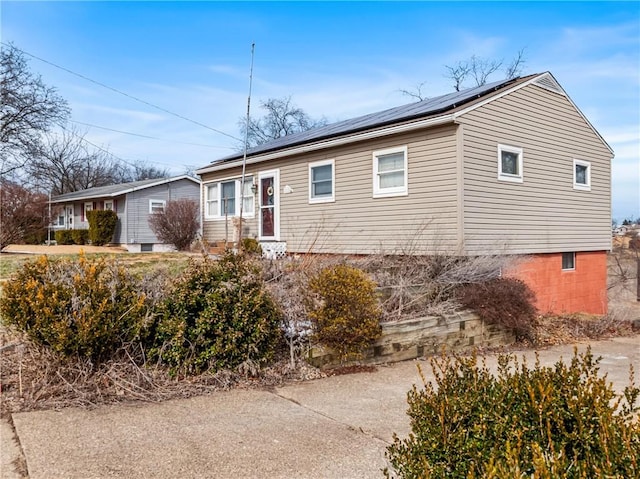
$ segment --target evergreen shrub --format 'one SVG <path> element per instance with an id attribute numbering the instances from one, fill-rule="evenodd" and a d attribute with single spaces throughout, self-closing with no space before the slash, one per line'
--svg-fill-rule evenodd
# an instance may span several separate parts
<path id="1" fill-rule="evenodd" d="M 375 284 L 363 270 L 342 264 L 325 268 L 309 280 L 307 306 L 314 331 L 314 339 L 338 353 L 342 360 L 358 357 L 373 342 L 381 336 L 380 320 L 382 315 Z"/>
<path id="2" fill-rule="evenodd" d="M 175 374 L 185 373 L 190 374 L 236 367 L 248 360 L 258 365 L 271 359 L 281 338 L 279 309 L 266 290 L 259 264 L 247 256 L 227 251 L 218 262 L 205 256 L 202 260 L 192 260 L 183 275 L 177 280 L 160 307 L 158 321 L 152 334 L 155 345 L 151 352 L 153 357 L 170 366 Z"/>
<path id="3" fill-rule="evenodd" d="M 74 244 L 72 230 L 59 230 L 55 231 L 55 239 L 57 244 L 60 245 L 69 245 Z"/>
<path id="4" fill-rule="evenodd" d="M 35 261 L 25 263 L 12 278 L 3 285 L 0 308 L 3 321 L 26 333 L 34 341 L 49 348 L 63 357 L 81 357 L 91 359 L 95 364 L 108 359 L 124 344 L 137 338 L 143 326 L 149 312 L 145 294 L 140 292 L 137 282 L 112 260 L 100 259 L 88 259 L 83 255 L 77 260 L 50 260 L 44 256 Z"/>
<path id="5" fill-rule="evenodd" d="M 515 356 L 501 355 L 498 360 L 499 368 L 495 376 L 484 366 L 479 366 L 476 357 L 443 357 L 432 360 L 431 365 L 435 378 L 435 384 L 424 382 L 424 389 L 413 388 L 408 394 L 411 434 L 402 440 L 395 436 L 393 444 L 387 448 L 387 457 L 391 467 L 385 471 L 386 477 L 402 478 L 461 479 L 475 478 L 504 479 L 537 478 L 541 479 L 622 478 L 640 477 L 640 425 L 638 421 L 636 404 L 640 391 L 633 383 L 625 389 L 623 396 L 616 396 L 605 376 L 598 374 L 598 363 L 589 350 L 582 354 L 575 353 L 568 366 L 560 360 L 552 367 L 542 367 L 538 361 L 532 369 L 518 362 Z"/>
<path id="6" fill-rule="evenodd" d="M 101 246 L 112 242 L 117 222 L 117 213 L 111 210 L 92 210 L 87 212 L 87 218 L 89 222 L 89 239 L 92 245 Z"/>

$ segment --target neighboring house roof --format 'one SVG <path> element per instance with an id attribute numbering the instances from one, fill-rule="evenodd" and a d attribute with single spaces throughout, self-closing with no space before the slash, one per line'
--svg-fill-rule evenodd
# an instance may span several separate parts
<path id="1" fill-rule="evenodd" d="M 251 163 L 268 160 L 280 155 L 284 150 L 293 154 L 340 144 L 339 138 L 349 137 L 343 143 L 380 136 L 380 129 L 394 125 L 406 124 L 412 128 L 453 122 L 458 116 L 512 91 L 534 82 L 539 86 L 566 96 L 580 114 L 609 150 L 613 153 L 612 149 L 579 110 L 549 72 L 514 79 L 499 81 L 401 106 L 285 136 L 247 150 L 247 157 L 253 157 Z M 197 175 L 232 167 L 245 156 L 243 151 L 220 159 L 196 171 Z M 388 127 L 386 135 L 399 131 Z M 374 128 L 376 132 L 371 133 Z"/>
<path id="2" fill-rule="evenodd" d="M 199 185 L 200 181 L 196 178 L 186 175 L 176 177 L 144 180 L 139 181 L 99 187 L 95 187 L 52 197 L 51 203 L 58 203 L 76 201 L 95 198 L 115 197 L 136 191 L 145 189 L 185 179 L 192 181 Z"/>

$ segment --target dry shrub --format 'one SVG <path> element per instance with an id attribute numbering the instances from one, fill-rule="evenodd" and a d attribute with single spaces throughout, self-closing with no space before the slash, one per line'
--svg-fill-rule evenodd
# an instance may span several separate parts
<path id="1" fill-rule="evenodd" d="M 180 199 L 167 202 L 164 211 L 155 213 L 149 217 L 149 224 L 152 230 L 160 241 L 174 246 L 178 251 L 187 251 L 196 238 L 199 230 L 199 203 L 193 200 L 187 199 Z"/>
<path id="2" fill-rule="evenodd" d="M 555 315 L 551 314 L 538 317 L 536 321 L 535 336 L 532 342 L 537 345 L 544 345 L 563 344 L 586 340 L 599 340 L 622 336 L 630 336 L 634 334 L 632 322 L 618 318 L 612 314 L 601 316 L 575 313 L 577 314 Z"/>
<path id="3" fill-rule="evenodd" d="M 435 254 L 430 256 L 408 255 L 376 255 L 356 262 L 361 268 L 370 273 L 379 286 L 383 297 L 382 305 L 384 321 L 392 321 L 428 315 L 444 315 L 460 310 L 461 306 L 456 295 L 457 288 L 465 284 L 483 283 L 499 277 L 503 269 L 513 265 L 513 258 L 504 255 L 460 256 L 444 254 Z"/>
<path id="4" fill-rule="evenodd" d="M 514 332 L 516 339 L 534 341 L 536 310 L 534 304 L 535 296 L 527 284 L 520 280 L 512 278 L 497 278 L 480 284 L 470 284 L 462 286 L 457 293 L 461 304 L 466 308 L 471 309 L 484 321 L 489 324 L 496 324 Z"/>

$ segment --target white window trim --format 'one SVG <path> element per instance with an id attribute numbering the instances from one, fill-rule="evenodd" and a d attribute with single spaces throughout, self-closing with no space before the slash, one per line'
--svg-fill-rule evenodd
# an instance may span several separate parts
<path id="1" fill-rule="evenodd" d="M 94 210 L 93 209 L 93 202 L 84 202 L 83 206 L 84 222 L 88 222 L 88 214 L 87 216 L 88 211 Z"/>
<path id="2" fill-rule="evenodd" d="M 373 198 L 391 197 L 398 196 L 408 196 L 408 161 L 407 146 L 401 146 L 403 147 L 398 147 L 374 151 L 372 155 L 373 173 Z M 404 185 L 400 187 L 379 188 L 378 165 L 379 167 L 378 157 L 400 152 L 404 153 Z"/>
<path id="3" fill-rule="evenodd" d="M 325 160 L 309 163 L 308 174 L 309 202 L 310 204 L 319 203 L 324 203 L 335 202 L 335 161 L 332 159 L 328 160 Z M 327 165 L 331 165 L 331 185 L 332 187 L 331 196 L 319 197 L 312 197 L 313 192 L 312 183 L 313 177 L 312 172 L 313 168 L 325 166 Z"/>
<path id="4" fill-rule="evenodd" d="M 163 211 L 165 209 L 166 205 L 166 201 L 164 200 L 154 199 L 150 199 L 149 202 L 149 214 L 154 214 L 153 208 L 153 204 L 162 204 Z"/>
<path id="5" fill-rule="evenodd" d="M 564 268 L 562 264 L 561 267 L 562 271 L 575 271 L 576 267 L 576 252 L 564 252 L 562 253 L 561 262 L 563 259 L 564 254 L 572 254 L 573 256 L 573 267 L 569 268 Z"/>
<path id="6" fill-rule="evenodd" d="M 591 191 L 591 163 L 587 161 L 575 159 L 573 161 L 573 188 L 578 190 Z M 576 178 L 576 166 L 579 165 L 587 167 L 586 175 L 586 179 L 587 183 L 585 184 L 581 183 L 577 183 Z"/>
<path id="7" fill-rule="evenodd" d="M 104 203 L 104 210 L 108 210 L 110 209 L 106 206 L 110 205 L 111 206 L 110 210 L 113 211 L 114 211 L 114 204 L 113 200 L 105 200 Z"/>
<path id="8" fill-rule="evenodd" d="M 500 144 L 498 144 L 497 160 L 498 166 L 498 180 L 502 181 L 519 183 L 523 183 L 523 149 L 518 147 L 511 146 Z M 515 175 L 514 174 L 504 173 L 502 170 L 502 151 L 518 154 L 518 170 L 519 174 Z"/>
<path id="9" fill-rule="evenodd" d="M 240 201 L 244 201 L 244 197 L 242 194 L 242 177 L 230 177 L 213 181 L 209 181 L 202 184 L 204 203 L 204 216 L 205 220 L 212 220 L 219 221 L 225 219 L 225 215 L 219 215 L 222 207 L 222 200 L 221 196 L 222 192 L 222 183 L 225 183 L 235 181 L 235 196 L 236 202 L 234 214 L 227 217 L 232 218 L 239 217 Z M 218 206 L 217 210 L 218 214 L 214 215 L 210 215 L 208 205 L 209 201 L 208 192 L 210 186 L 218 184 L 217 192 L 218 196 L 217 200 Z M 251 191 L 251 195 L 253 198 L 253 211 L 250 213 L 243 209 L 243 219 L 250 218 L 254 218 L 256 209 L 257 202 L 254 194 Z M 253 185 L 254 175 L 245 175 L 245 184 Z"/>

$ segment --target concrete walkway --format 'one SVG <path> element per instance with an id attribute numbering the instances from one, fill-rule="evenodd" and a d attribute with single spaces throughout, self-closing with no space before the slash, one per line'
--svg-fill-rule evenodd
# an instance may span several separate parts
<path id="1" fill-rule="evenodd" d="M 13 414 L 16 438 L 7 423 L 2 423 L 2 478 L 19 478 L 11 463 L 19 460 L 22 453 L 31 479 L 73 479 L 102 478 L 367 478 L 382 477 L 381 470 L 386 465 L 385 450 L 395 432 L 402 436 L 410 432 L 406 411 L 406 394 L 412 384 L 421 384 L 416 365 L 421 364 L 428 380 L 431 375 L 427 361 L 410 361 L 381 367 L 375 372 L 340 376 L 290 385 L 272 390 L 233 390 L 190 399 L 169 401 L 157 404 L 140 403 L 129 405 L 106 406 L 91 410 L 70 408 L 59 411 L 47 411 Z M 628 384 L 629 363 L 640 376 L 640 336 L 592 343 L 594 355 L 603 357 L 601 369 L 619 392 Z M 551 365 L 561 357 L 568 359 L 573 355 L 573 346 L 559 346 L 539 351 L 542 365 Z M 525 351 L 526 355 L 530 364 L 536 359 L 533 351 Z M 495 356 L 489 356 L 488 366 L 495 367 Z"/>

